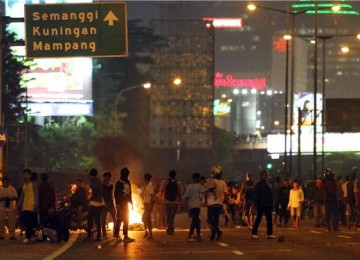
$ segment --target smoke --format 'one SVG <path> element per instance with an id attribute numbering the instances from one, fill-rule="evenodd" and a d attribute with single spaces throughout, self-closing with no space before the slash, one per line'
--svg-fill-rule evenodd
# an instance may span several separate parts
<path id="1" fill-rule="evenodd" d="M 116 180 L 120 177 L 120 171 L 123 167 L 127 167 L 130 171 L 129 179 L 136 184 L 141 183 L 144 172 L 144 168 L 142 158 L 140 154 L 138 153 L 129 140 L 124 137 L 116 137 L 110 136 L 108 137 L 104 137 L 99 139 L 94 148 L 94 153 L 99 162 L 101 166 L 100 168 L 105 171 L 109 171 L 113 174 L 113 179 Z"/>

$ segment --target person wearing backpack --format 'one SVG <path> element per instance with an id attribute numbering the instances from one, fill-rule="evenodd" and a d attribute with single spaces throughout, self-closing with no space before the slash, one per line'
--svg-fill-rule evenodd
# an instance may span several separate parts
<path id="1" fill-rule="evenodd" d="M 176 177 L 176 171 L 170 169 L 169 174 L 169 179 L 165 180 L 161 189 L 161 191 L 163 191 L 165 195 L 165 205 L 167 220 L 167 230 L 166 230 L 168 235 L 173 235 L 174 233 L 174 223 L 176 214 L 180 205 L 182 205 L 182 187 L 180 181 L 175 179 Z"/>

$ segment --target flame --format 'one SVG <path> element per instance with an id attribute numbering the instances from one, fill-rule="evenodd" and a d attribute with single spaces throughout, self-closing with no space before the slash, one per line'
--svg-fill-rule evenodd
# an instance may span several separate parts
<path id="1" fill-rule="evenodd" d="M 134 224 L 142 223 L 142 215 L 143 211 L 142 200 L 138 192 L 137 186 L 133 184 L 132 185 L 132 195 L 133 205 L 132 207 L 130 203 L 129 206 L 129 225 Z"/>

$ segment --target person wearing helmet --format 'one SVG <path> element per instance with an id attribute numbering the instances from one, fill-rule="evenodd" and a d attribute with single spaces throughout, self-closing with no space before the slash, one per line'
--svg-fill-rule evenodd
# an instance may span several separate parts
<path id="1" fill-rule="evenodd" d="M 221 166 L 214 166 L 212 169 L 212 179 L 208 179 L 205 184 L 207 199 L 208 210 L 207 219 L 211 231 L 210 240 L 213 241 L 216 237 L 216 240 L 220 240 L 223 232 L 219 229 L 219 218 L 223 205 L 223 199 L 225 195 L 228 191 L 227 184 L 222 179 L 222 171 L 223 171 Z"/>

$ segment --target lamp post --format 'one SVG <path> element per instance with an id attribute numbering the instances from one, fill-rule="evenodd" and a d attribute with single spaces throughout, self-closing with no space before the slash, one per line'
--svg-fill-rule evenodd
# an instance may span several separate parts
<path id="1" fill-rule="evenodd" d="M 148 83 L 145 83 L 128 87 L 125 88 L 120 90 L 117 94 L 115 98 L 115 108 L 116 114 L 115 116 L 116 122 L 117 125 L 119 121 L 118 112 L 118 108 L 119 102 L 120 97 L 123 97 L 123 94 L 134 89 L 140 88 L 142 87 L 146 89 L 152 88 L 151 87 L 151 83 L 147 82 Z"/>
<path id="2" fill-rule="evenodd" d="M 286 175 L 292 172 L 292 133 L 291 128 L 293 124 L 293 120 L 294 86 L 294 78 L 295 56 L 295 17 L 300 14 L 303 14 L 307 12 L 307 10 L 299 11 L 284 10 L 258 5 L 252 3 L 247 6 L 248 10 L 253 11 L 258 8 L 276 12 L 284 14 L 292 17 L 291 26 L 291 34 L 288 33 L 283 36 L 286 41 L 286 56 L 285 79 L 285 88 L 284 125 L 284 174 Z M 291 83 L 289 89 L 289 41 L 291 41 Z M 290 130 L 290 138 L 289 157 L 288 159 L 287 146 L 287 138 L 289 128 Z M 289 125 L 289 105 L 290 107 L 290 128 Z M 290 105 L 289 102 L 289 93 L 290 95 Z"/>
<path id="3" fill-rule="evenodd" d="M 317 176 L 317 123 L 317 94 L 318 90 L 317 83 L 318 72 L 317 68 L 318 62 L 317 64 L 318 50 L 318 40 L 317 42 L 318 36 L 318 1 L 315 1 L 315 6 L 314 27 L 314 36 L 316 40 L 315 42 L 314 49 L 314 93 L 313 91 L 314 97 L 314 106 L 313 111 L 314 115 L 313 128 L 313 178 L 315 179 Z"/>
<path id="4" fill-rule="evenodd" d="M 326 68 L 325 70 L 326 62 L 326 41 L 333 38 L 333 36 L 318 36 L 318 39 L 322 40 L 322 70 L 323 68 L 322 77 L 322 119 L 321 117 L 322 125 L 322 136 L 321 143 L 322 148 L 321 151 L 321 166 L 322 172 L 324 171 L 325 167 L 325 148 L 324 150 L 325 142 L 325 108 L 326 92 L 325 94 L 326 88 L 325 89 L 326 79 Z"/>

